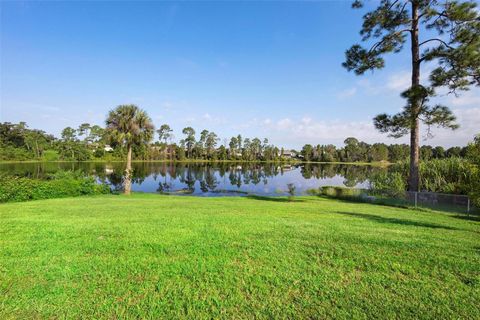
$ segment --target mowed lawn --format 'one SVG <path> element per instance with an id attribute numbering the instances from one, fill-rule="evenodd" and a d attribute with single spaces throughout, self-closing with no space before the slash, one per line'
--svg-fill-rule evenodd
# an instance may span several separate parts
<path id="1" fill-rule="evenodd" d="M 51 318 L 152 318 L 235 318 L 239 319 L 252 318 L 379 318 L 472 319 L 480 317 L 480 222 L 437 212 L 420 211 L 307 197 L 289 203 L 283 198 L 204 198 L 135 194 L 131 196 L 106 196 L 57 199 L 0 205 L 0 319 Z"/>

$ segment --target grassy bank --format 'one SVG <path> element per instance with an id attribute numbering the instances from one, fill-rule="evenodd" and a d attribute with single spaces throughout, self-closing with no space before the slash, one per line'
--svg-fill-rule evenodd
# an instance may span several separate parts
<path id="1" fill-rule="evenodd" d="M 0 205 L 0 318 L 254 318 L 474 318 L 479 315 L 480 283 L 480 223 L 437 212 L 425 212 L 307 197 L 288 202 L 282 198 L 209 198 L 161 196 L 146 194 L 136 194 L 130 197 L 112 195 L 77 198 L 57 199 Z"/>

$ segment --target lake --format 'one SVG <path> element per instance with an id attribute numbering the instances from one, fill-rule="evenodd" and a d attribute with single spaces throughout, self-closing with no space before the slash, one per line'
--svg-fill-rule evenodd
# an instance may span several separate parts
<path id="1" fill-rule="evenodd" d="M 287 184 L 292 183 L 296 186 L 296 194 L 305 194 L 308 189 L 318 188 L 322 186 L 368 187 L 368 177 L 376 171 L 388 170 L 384 168 L 362 165 L 312 164 L 301 164 L 291 165 L 267 163 L 186 163 L 154 162 L 133 162 L 133 191 L 205 196 L 246 195 L 246 194 L 267 195 L 286 195 Z M 104 182 L 110 185 L 112 189 L 121 190 L 122 186 L 122 176 L 125 164 L 120 162 L 107 163 L 97 162 L 51 162 L 49 163 L 8 163 L 0 164 L 0 172 L 41 179 L 60 170 L 78 170 L 95 176 L 99 182 Z"/>

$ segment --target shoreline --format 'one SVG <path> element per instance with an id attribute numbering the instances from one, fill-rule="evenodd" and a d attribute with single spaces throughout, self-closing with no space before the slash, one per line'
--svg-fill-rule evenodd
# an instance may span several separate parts
<path id="1" fill-rule="evenodd" d="M 332 162 L 310 161 L 297 161 L 299 160 L 291 161 L 270 161 L 260 160 L 256 161 L 242 160 L 202 160 L 190 159 L 188 160 L 132 160 L 132 163 L 247 163 L 280 164 L 296 165 L 303 164 L 314 164 L 349 165 L 368 166 L 387 167 L 394 164 L 390 162 Z M 127 161 L 116 159 L 114 160 L 87 160 L 83 161 L 63 160 L 48 161 L 44 160 L 18 160 L 0 161 L 0 165 L 5 164 L 22 164 L 65 163 L 124 163 Z"/>

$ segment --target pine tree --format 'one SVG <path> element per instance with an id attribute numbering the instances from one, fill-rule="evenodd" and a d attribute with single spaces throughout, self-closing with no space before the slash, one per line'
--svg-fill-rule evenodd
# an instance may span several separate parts
<path id="1" fill-rule="evenodd" d="M 473 85 L 480 85 L 480 16 L 474 1 L 420 0 L 382 0 L 377 8 L 365 14 L 361 31 L 362 41 L 370 44 L 369 49 L 356 44 L 346 51 L 346 61 L 342 64 L 348 70 L 360 75 L 369 70 L 380 69 L 385 66 L 384 55 L 388 53 L 397 53 L 403 50 L 405 44 L 410 38 L 411 60 L 411 87 L 401 94 L 407 102 L 402 112 L 394 115 L 380 114 L 374 118 L 375 127 L 382 133 L 388 133 L 393 137 L 400 137 L 410 133 L 410 161 L 409 190 L 417 191 L 419 187 L 419 147 L 420 121 L 428 126 L 428 136 L 432 126 L 456 129 L 455 117 L 447 106 L 438 105 L 432 106 L 427 104 L 430 98 L 434 96 L 436 87 L 447 87 L 452 94 L 460 90 L 466 90 Z M 420 80 L 421 65 L 426 62 L 432 62 L 436 67 L 429 75 L 429 85 L 421 85 Z M 358 0 L 353 3 L 352 8 L 363 8 L 363 2 Z"/>

